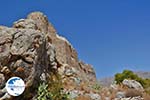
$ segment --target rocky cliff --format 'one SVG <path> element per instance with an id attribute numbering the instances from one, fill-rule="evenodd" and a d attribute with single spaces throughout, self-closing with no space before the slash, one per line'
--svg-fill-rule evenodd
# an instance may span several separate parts
<path id="1" fill-rule="evenodd" d="M 25 19 L 21 19 L 15 22 L 12 27 L 0 26 L 0 100 L 150 100 L 149 88 L 145 89 L 138 81 L 125 79 L 122 83 L 118 84 L 110 82 L 111 78 L 106 79 L 101 85 L 97 82 L 94 70 L 92 66 L 81 61 L 78 58 L 77 52 L 69 42 L 68 40 L 61 36 L 60 36 L 44 14 L 40 12 L 34 12 L 30 14 Z M 23 94 L 19 96 L 14 97 L 7 93 L 7 91 L 5 87 L 7 80 L 14 76 L 19 77 L 23 79 L 25 83 L 25 90 Z M 148 73 L 144 73 L 144 75 L 148 76 Z"/>
<path id="2" fill-rule="evenodd" d="M 91 98 L 91 100 L 100 100 L 98 99 L 92 99 L 95 94 L 94 93 L 91 87 L 92 87 L 94 83 L 95 85 L 96 79 L 95 73 L 92 66 L 81 61 L 79 61 L 78 56 L 76 51 L 70 43 L 64 37 L 60 36 L 59 35 L 55 29 L 44 14 L 40 12 L 34 12 L 30 14 L 25 19 L 21 19 L 15 22 L 14 23 L 12 27 L 0 26 L 0 89 L 1 87 L 0 95 L 2 100 L 4 99 L 9 100 L 7 99 L 20 100 L 36 100 L 35 98 L 37 90 L 38 85 L 42 82 L 46 82 L 49 81 L 49 77 L 53 74 L 50 73 L 56 74 L 57 72 L 61 77 L 63 85 L 63 88 L 73 94 L 73 93 L 77 92 L 75 97 L 79 97 L 80 99 L 79 95 L 85 95 L 83 94 L 90 95 L 88 99 Z M 8 94 L 7 93 L 5 89 L 5 84 L 7 80 L 13 76 L 17 76 L 22 78 L 25 81 L 26 87 L 25 91 L 21 96 L 17 97 L 13 97 Z"/>

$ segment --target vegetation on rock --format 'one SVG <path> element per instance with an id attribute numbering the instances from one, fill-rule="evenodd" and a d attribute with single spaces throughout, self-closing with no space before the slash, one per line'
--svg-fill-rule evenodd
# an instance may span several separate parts
<path id="1" fill-rule="evenodd" d="M 123 83 L 121 82 L 125 79 L 128 79 L 135 80 L 141 83 L 141 84 L 145 89 L 150 87 L 150 79 L 145 79 L 140 77 L 132 72 L 133 71 L 127 70 L 125 70 L 121 73 L 119 73 L 115 74 L 115 80 L 117 83 L 118 84 Z"/>
<path id="2" fill-rule="evenodd" d="M 40 100 L 70 100 L 69 98 L 69 94 L 65 93 L 63 89 L 63 84 L 61 78 L 61 77 L 57 72 L 53 73 L 51 72 L 50 76 L 49 77 L 48 83 L 44 83 L 44 82 L 41 84 L 40 85 L 38 88 L 38 95 L 37 99 Z"/>

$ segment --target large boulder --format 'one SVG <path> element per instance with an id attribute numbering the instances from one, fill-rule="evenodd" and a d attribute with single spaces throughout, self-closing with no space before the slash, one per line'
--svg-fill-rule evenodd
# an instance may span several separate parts
<path id="1" fill-rule="evenodd" d="M 138 82 L 134 80 L 130 80 L 126 79 L 125 80 L 124 79 L 122 83 L 124 83 L 122 84 L 128 87 L 129 88 L 130 88 L 142 91 L 144 90 L 143 86 Z"/>

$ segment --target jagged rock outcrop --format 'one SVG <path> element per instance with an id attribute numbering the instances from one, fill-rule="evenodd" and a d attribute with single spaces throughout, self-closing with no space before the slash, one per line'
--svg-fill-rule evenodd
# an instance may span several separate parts
<path id="1" fill-rule="evenodd" d="M 1 82 L 0 87 L 1 89 L 0 94 L 4 95 L 1 95 L 1 99 L 7 97 L 7 99 L 10 98 L 14 100 L 28 100 L 32 99 L 35 95 L 36 90 L 33 88 L 36 88 L 38 84 L 42 81 L 47 81 L 49 76 L 52 71 L 56 71 L 61 75 L 64 86 L 66 89 L 66 91 L 80 90 L 84 91 L 84 93 L 90 89 L 84 90 L 80 88 L 82 83 L 83 84 L 88 87 L 92 85 L 96 80 L 95 72 L 91 66 L 92 65 L 86 64 L 78 60 L 78 56 L 77 53 L 70 43 L 63 37 L 58 35 L 56 30 L 54 28 L 50 22 L 49 24 L 47 17 L 40 12 L 34 12 L 30 14 L 29 14 L 26 19 L 22 19 L 15 22 L 12 28 L 9 28 L 4 26 L 0 26 L 0 84 Z M 19 76 L 25 81 L 26 87 L 24 94 L 18 97 L 12 97 L 7 94 L 6 91 L 1 91 L 5 88 L 5 84 L 8 79 L 13 76 Z M 96 95 L 96 97 L 95 98 L 101 98 L 96 94 L 93 93 L 94 97 Z M 28 97 L 24 96 L 28 93 Z M 92 99 L 94 100 L 99 100 L 99 99 Z M 90 99 L 94 98 L 93 96 Z"/>

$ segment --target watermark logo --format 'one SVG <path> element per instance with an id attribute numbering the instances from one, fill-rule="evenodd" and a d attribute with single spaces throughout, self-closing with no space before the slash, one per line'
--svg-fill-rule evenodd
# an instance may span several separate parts
<path id="1" fill-rule="evenodd" d="M 25 84 L 23 80 L 21 78 L 17 77 L 13 77 L 9 79 L 6 84 L 6 89 L 9 94 L 13 96 L 18 96 L 22 94 L 24 92 L 25 88 Z"/>

